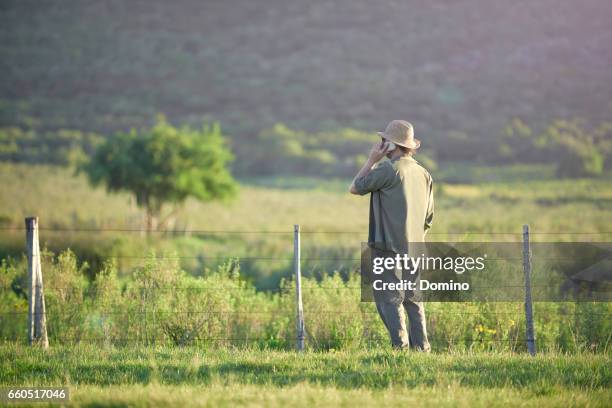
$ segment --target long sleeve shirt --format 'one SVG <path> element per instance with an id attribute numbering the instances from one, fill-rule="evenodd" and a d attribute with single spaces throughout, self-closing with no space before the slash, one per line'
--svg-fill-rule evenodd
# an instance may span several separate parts
<path id="1" fill-rule="evenodd" d="M 371 192 L 369 228 L 369 243 L 380 244 L 386 249 L 398 253 L 409 253 L 409 242 L 424 242 L 426 232 L 432 225 L 434 211 L 433 180 L 429 172 L 410 156 L 402 156 L 393 160 L 380 162 L 366 175 L 355 180 L 355 187 L 360 196 Z"/>

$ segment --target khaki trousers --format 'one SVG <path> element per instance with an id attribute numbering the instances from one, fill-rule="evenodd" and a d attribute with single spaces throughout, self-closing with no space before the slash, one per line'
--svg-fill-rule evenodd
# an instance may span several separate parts
<path id="1" fill-rule="evenodd" d="M 388 290 L 384 291 L 374 291 L 374 298 L 378 312 L 389 333 L 393 348 L 408 348 L 428 352 L 431 350 L 427 335 L 425 312 L 424 307 L 422 302 L 416 301 L 416 297 L 414 292 L 406 290 Z M 406 280 L 415 281 L 418 285 L 419 273 L 411 275 L 405 271 L 394 270 L 396 271 L 386 271 L 379 277 L 385 282 L 400 282 L 399 276 Z M 406 323 L 406 314 L 408 319 L 408 326 Z"/>
<path id="2" fill-rule="evenodd" d="M 383 299 L 376 299 L 376 306 L 379 314 L 389 333 L 393 347 L 402 349 L 409 348 L 422 351 L 429 352 L 431 348 L 427 336 L 425 312 L 422 302 L 415 302 L 407 297 L 400 303 Z M 406 324 L 406 313 L 408 317 L 408 328 Z"/>

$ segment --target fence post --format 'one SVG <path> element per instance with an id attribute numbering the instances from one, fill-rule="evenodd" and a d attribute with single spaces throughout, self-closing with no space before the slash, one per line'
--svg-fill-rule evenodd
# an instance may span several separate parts
<path id="1" fill-rule="evenodd" d="M 530 276 L 531 272 L 531 254 L 529 240 L 529 225 L 523 225 L 523 265 L 525 280 L 525 306 L 526 328 L 526 338 L 528 351 L 533 357 L 536 353 L 536 348 L 533 317 L 533 313 Z"/>
<path id="2" fill-rule="evenodd" d="M 305 330 L 302 299 L 301 284 L 301 266 L 300 235 L 300 227 L 297 223 L 294 227 L 294 267 L 296 291 L 296 313 L 297 311 L 296 320 L 296 346 L 298 351 L 304 351 L 304 334 Z"/>
<path id="3" fill-rule="evenodd" d="M 46 323 L 46 318 L 44 297 L 42 275 L 40 254 L 39 241 L 38 217 L 28 217 L 25 219 L 26 229 L 26 237 L 28 268 L 29 300 L 28 327 L 28 339 L 30 345 L 39 345 L 46 349 L 48 348 L 48 341 Z"/>

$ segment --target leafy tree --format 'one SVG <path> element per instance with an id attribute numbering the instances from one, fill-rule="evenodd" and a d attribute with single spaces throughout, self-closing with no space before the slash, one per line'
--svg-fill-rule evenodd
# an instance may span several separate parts
<path id="1" fill-rule="evenodd" d="M 90 161 L 83 168 L 93 185 L 104 184 L 110 192 L 125 191 L 130 192 L 135 196 L 138 206 L 144 208 L 146 213 L 146 230 L 150 231 L 162 227 L 169 218 L 174 215 L 184 201 L 191 196 L 203 201 L 231 198 L 235 193 L 238 186 L 226 166 L 234 157 L 226 147 L 218 124 L 205 124 L 201 130 L 196 130 L 189 127 L 176 128 L 167 122 L 163 116 L 159 116 L 157 122 L 152 128 L 139 131 L 133 129 L 128 133 L 121 132 L 109 139 L 98 148 Z M 174 209 L 159 223 L 163 205 L 169 203 L 174 204 Z"/>

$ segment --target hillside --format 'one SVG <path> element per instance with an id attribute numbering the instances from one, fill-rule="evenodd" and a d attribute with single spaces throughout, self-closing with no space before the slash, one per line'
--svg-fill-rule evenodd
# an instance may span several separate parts
<path id="1" fill-rule="evenodd" d="M 383 127 L 388 120 L 401 117 L 413 120 L 421 137 L 435 144 L 439 157 L 452 156 L 456 143 L 473 143 L 482 158 L 509 119 L 517 116 L 536 126 L 556 117 L 582 116 L 596 121 L 611 117 L 612 51 L 612 7 L 606 0 L 588 0 L 578 6 L 573 0 L 541 0 L 525 2 L 493 2 L 485 0 L 440 1 L 379 1 L 353 0 L 290 2 L 277 0 L 189 1 L 76 1 L 71 4 L 20 0 L 0 3 L 0 125 L 32 126 L 38 129 L 74 128 L 104 133 L 152 123 L 155 112 L 164 112 L 176 123 L 198 123 L 204 118 L 217 119 L 235 140 L 243 140 L 280 121 L 294 128 L 313 131 L 350 127 L 371 131 Z"/>

